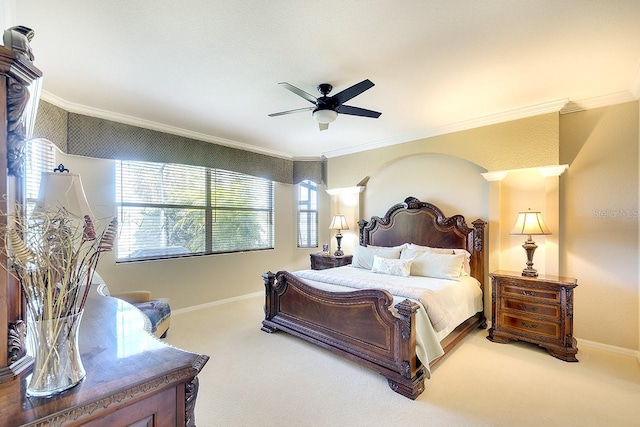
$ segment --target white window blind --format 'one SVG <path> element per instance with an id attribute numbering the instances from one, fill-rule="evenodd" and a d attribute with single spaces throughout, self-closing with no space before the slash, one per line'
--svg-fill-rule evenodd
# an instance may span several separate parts
<path id="1" fill-rule="evenodd" d="M 24 182 L 24 199 L 27 215 L 31 213 L 37 200 L 42 172 L 52 172 L 55 167 L 55 148 L 52 142 L 42 139 L 33 139 L 26 142 L 25 147 L 25 169 L 23 178 Z"/>
<path id="2" fill-rule="evenodd" d="M 317 186 L 314 182 L 306 180 L 298 184 L 298 247 L 303 248 L 307 248 L 318 247 L 318 213 Z"/>
<path id="3" fill-rule="evenodd" d="M 127 161 L 118 161 L 116 165 L 116 192 L 120 233 L 117 248 L 117 261 L 123 261 L 254 250 L 273 248 L 273 185 L 271 181 L 235 172 L 185 165 Z"/>

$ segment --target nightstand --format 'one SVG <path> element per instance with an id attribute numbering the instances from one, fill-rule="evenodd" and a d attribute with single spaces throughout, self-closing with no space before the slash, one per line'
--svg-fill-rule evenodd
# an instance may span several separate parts
<path id="1" fill-rule="evenodd" d="M 351 264 L 353 256 L 351 255 L 336 256 L 330 253 L 322 252 L 310 254 L 311 265 L 311 269 L 315 270 L 319 270 L 333 268 Z"/>
<path id="2" fill-rule="evenodd" d="M 578 362 L 575 356 L 578 351 L 573 333 L 573 291 L 577 284 L 577 280 L 571 277 L 549 276 L 528 277 L 516 272 L 498 271 L 490 274 L 492 282 L 492 326 L 489 330 L 487 338 L 493 342 L 504 343 L 514 340 L 526 341 L 543 347 L 553 356 L 568 362 Z"/>

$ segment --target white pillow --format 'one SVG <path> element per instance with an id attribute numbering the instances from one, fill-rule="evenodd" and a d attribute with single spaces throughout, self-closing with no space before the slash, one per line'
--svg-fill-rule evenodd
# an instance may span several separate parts
<path id="1" fill-rule="evenodd" d="M 462 271 L 462 266 L 466 256 L 462 253 L 455 254 L 451 253 L 440 253 L 429 251 L 424 251 L 412 249 L 405 249 L 401 255 L 401 259 L 405 259 L 413 260 L 411 266 L 411 275 L 446 279 L 459 281 Z"/>
<path id="2" fill-rule="evenodd" d="M 354 248 L 354 252 L 352 262 L 352 267 L 364 268 L 370 270 L 372 269 L 375 254 L 384 258 L 395 259 L 399 259 L 400 257 L 401 251 L 404 246 L 394 247 L 385 247 L 363 246 L 359 245 Z"/>
<path id="3" fill-rule="evenodd" d="M 373 264 L 371 271 L 375 273 L 379 273 L 407 277 L 410 275 L 412 259 L 392 259 L 381 257 L 374 255 L 374 259 Z"/>
<path id="4" fill-rule="evenodd" d="M 465 254 L 465 259 L 462 266 L 462 271 L 461 275 L 469 276 L 471 272 L 470 263 L 471 254 L 467 250 L 459 248 L 454 249 L 444 248 L 438 248 L 418 245 L 411 243 L 407 245 L 407 249 L 411 249 L 423 251 L 427 251 L 444 254 Z"/>

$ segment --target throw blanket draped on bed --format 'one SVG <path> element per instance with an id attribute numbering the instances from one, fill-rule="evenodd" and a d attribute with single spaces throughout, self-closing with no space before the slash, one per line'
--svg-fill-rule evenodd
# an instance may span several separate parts
<path id="1" fill-rule="evenodd" d="M 436 293 L 428 289 L 402 285 L 384 279 L 389 277 L 384 275 L 380 275 L 380 280 L 372 280 L 369 276 L 366 280 L 355 277 L 346 277 L 340 274 L 340 269 L 328 269 L 326 270 L 304 270 L 295 272 L 295 275 L 301 278 L 310 280 L 338 285 L 356 289 L 380 289 L 385 290 L 396 296 L 408 298 L 420 301 L 427 313 L 430 321 L 435 331 L 440 332 L 448 326 L 451 318 L 443 307 Z"/>

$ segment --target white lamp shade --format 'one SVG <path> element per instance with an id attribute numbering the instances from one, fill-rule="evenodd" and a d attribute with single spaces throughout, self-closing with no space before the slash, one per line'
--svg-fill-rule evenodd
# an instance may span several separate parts
<path id="1" fill-rule="evenodd" d="M 319 123 L 330 123 L 336 120 L 338 114 L 336 111 L 328 109 L 318 109 L 313 112 L 313 116 L 315 120 Z"/>
<path id="2" fill-rule="evenodd" d="M 337 230 L 348 230 L 349 228 L 346 219 L 344 215 L 338 214 L 333 217 L 330 227 L 330 229 Z"/>
<path id="3" fill-rule="evenodd" d="M 525 212 L 519 212 L 515 225 L 510 234 L 515 235 L 547 235 L 552 234 L 544 222 L 540 212 L 533 211 L 529 210 Z"/>
<path id="4" fill-rule="evenodd" d="M 55 211 L 63 208 L 67 210 L 70 214 L 79 218 L 84 218 L 85 215 L 93 216 L 85 195 L 80 176 L 76 174 L 65 172 L 43 172 L 42 174 L 38 198 L 36 205 L 36 209 L 42 209 L 51 211 Z"/>

